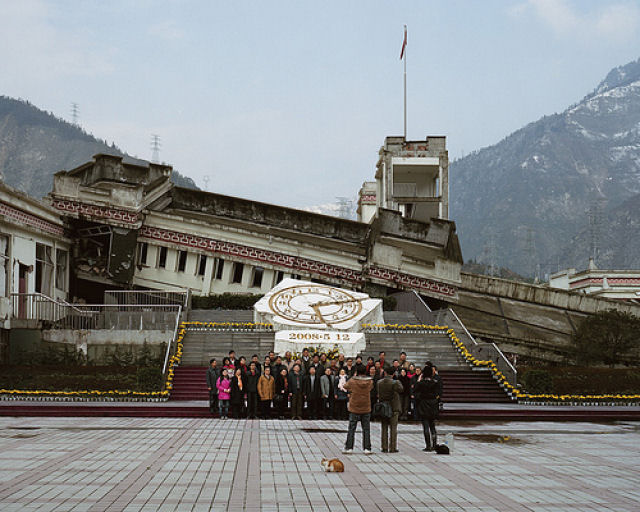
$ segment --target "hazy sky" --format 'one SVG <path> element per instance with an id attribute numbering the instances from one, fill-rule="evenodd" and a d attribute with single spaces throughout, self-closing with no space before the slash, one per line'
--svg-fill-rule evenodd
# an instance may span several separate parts
<path id="1" fill-rule="evenodd" d="M 408 138 L 420 139 L 430 134 L 447 136 L 451 158 L 494 143 L 521 126 L 543 115 L 561 111 L 591 91 L 612 67 L 640 58 L 640 0 L 390 1 L 158 1 L 56 1 L 0 0 L 0 94 L 22 98 L 69 120 L 72 101 L 80 105 L 79 123 L 88 131 L 141 158 L 151 158 L 150 135 L 157 132 L 162 138 L 161 158 L 204 187 L 204 176 L 210 176 L 209 190 L 292 206 L 305 206 L 334 201 L 335 196 L 354 196 L 363 181 L 372 179 L 378 150 L 386 135 L 402 135 L 402 64 L 399 58 L 404 23 L 408 25 Z"/>

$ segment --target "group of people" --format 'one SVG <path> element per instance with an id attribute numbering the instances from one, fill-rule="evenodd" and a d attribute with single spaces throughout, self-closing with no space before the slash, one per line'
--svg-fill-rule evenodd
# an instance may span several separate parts
<path id="1" fill-rule="evenodd" d="M 232 349 L 219 366 L 217 359 L 211 359 L 207 374 L 207 381 L 211 414 L 219 413 L 221 419 L 228 419 L 230 412 L 233 418 L 269 418 L 275 416 L 283 419 L 287 413 L 293 419 L 302 419 L 303 415 L 309 419 L 349 419 L 349 432 L 345 448 L 347 454 L 352 450 L 357 422 L 361 423 L 363 431 L 363 447 L 366 453 L 371 453 L 370 427 L 371 415 L 376 403 L 389 404 L 386 416 L 381 416 L 382 430 L 382 451 L 397 452 L 397 426 L 399 420 L 411 418 L 422 421 L 425 435 L 426 450 L 434 450 L 436 443 L 435 421 L 441 405 L 442 381 L 435 366 L 427 361 L 423 368 L 409 362 L 405 352 L 388 364 L 385 352 L 380 352 L 377 360 L 370 356 L 365 363 L 361 357 L 348 358 L 341 354 L 335 359 L 329 360 L 325 354 L 311 356 L 306 348 L 300 358 L 294 359 L 289 351 L 283 357 L 270 352 L 261 363 L 257 355 L 253 355 L 249 363 L 244 356 L 237 357 Z"/>

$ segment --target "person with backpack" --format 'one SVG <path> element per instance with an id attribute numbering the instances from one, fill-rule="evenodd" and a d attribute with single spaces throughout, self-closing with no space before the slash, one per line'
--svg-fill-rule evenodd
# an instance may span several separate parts
<path id="1" fill-rule="evenodd" d="M 231 383 L 228 377 L 228 370 L 225 368 L 223 368 L 220 377 L 216 380 L 216 385 L 218 392 L 218 404 L 220 416 L 221 419 L 226 419 L 228 415 L 231 387 Z"/>
<path id="2" fill-rule="evenodd" d="M 388 403 L 390 407 L 390 415 L 381 417 L 381 448 L 383 453 L 394 453 L 398 452 L 397 445 L 397 429 L 399 416 L 402 409 L 400 397 L 405 390 L 399 380 L 394 380 L 392 377 L 394 370 L 388 367 L 381 370 L 381 377 L 377 384 L 378 396 L 378 401 Z"/>

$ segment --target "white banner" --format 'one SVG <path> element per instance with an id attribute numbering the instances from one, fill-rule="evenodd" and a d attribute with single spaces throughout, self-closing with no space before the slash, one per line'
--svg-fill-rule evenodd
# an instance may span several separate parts
<path id="1" fill-rule="evenodd" d="M 366 346 L 366 341 L 364 333 L 346 332 L 315 330 L 284 330 L 275 332 L 275 339 L 274 352 L 279 355 L 284 355 L 285 351 L 300 352 L 306 347 L 311 348 L 318 348 L 323 351 L 330 351 L 336 348 L 347 357 L 354 357 L 365 350 Z"/>

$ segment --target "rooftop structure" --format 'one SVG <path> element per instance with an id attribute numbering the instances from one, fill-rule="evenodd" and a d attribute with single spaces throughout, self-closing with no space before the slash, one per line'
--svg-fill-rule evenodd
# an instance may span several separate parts
<path id="1" fill-rule="evenodd" d="M 369 222 L 376 211 L 368 206 L 375 204 L 376 208 L 382 208 L 399 211 L 404 218 L 428 222 L 432 219 L 448 219 L 449 201 L 448 157 L 445 136 L 430 136 L 422 141 L 406 141 L 404 137 L 387 137 L 379 152 L 379 157 L 376 168 L 375 182 L 365 182 L 360 190 L 358 214 L 358 221 Z"/>

